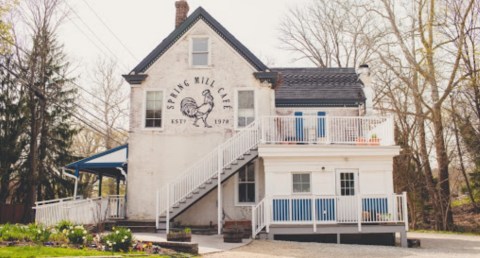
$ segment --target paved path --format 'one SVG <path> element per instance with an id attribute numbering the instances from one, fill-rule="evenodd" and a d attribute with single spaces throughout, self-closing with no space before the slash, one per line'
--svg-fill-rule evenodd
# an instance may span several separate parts
<path id="1" fill-rule="evenodd" d="M 236 257 L 261 258 L 284 257 L 333 257 L 337 258 L 346 257 L 353 257 L 357 258 L 366 257 L 432 257 L 436 258 L 451 257 L 467 258 L 472 257 L 480 258 L 480 236 L 476 236 L 449 234 L 413 233 L 408 233 L 408 238 L 417 238 L 421 239 L 422 248 L 407 248 L 380 246 L 352 245 L 346 245 L 311 243 L 305 243 L 267 240 L 256 240 L 249 244 L 229 251 L 204 255 L 207 257 Z"/>
<path id="2" fill-rule="evenodd" d="M 223 235 L 213 235 L 209 236 L 205 235 L 192 235 L 192 243 L 198 243 L 199 247 L 199 254 L 205 254 L 218 252 L 222 252 L 226 251 L 243 246 L 251 242 L 251 239 L 243 239 L 243 243 L 223 243 Z M 148 241 L 155 242 L 162 242 L 166 241 L 165 233 L 134 233 L 133 236 L 137 240 L 148 242 Z"/>

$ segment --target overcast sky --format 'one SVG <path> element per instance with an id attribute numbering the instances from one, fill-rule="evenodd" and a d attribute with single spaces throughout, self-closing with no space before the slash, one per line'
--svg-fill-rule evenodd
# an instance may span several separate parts
<path id="1" fill-rule="evenodd" d="M 72 9 L 69 17 L 61 28 L 59 36 L 65 45 L 65 49 L 76 67 L 76 72 L 81 74 L 80 81 L 85 79 L 84 69 L 91 66 L 100 56 L 106 56 L 117 60 L 122 73 L 127 73 L 137 64 L 174 29 L 175 0 L 66 0 L 67 6 Z M 256 55 L 263 60 L 267 58 L 274 61 L 274 66 L 305 66 L 307 63 L 292 63 L 291 53 L 280 48 L 278 28 L 282 17 L 292 6 L 304 4 L 311 0 L 188 0 L 190 7 L 190 14 L 201 5 L 206 10 Z M 113 32 L 119 40 L 115 38 L 109 30 Z"/>

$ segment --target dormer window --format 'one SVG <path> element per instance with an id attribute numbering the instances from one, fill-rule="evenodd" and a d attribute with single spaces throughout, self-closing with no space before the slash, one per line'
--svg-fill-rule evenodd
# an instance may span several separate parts
<path id="1" fill-rule="evenodd" d="M 191 61 L 192 66 L 208 66 L 209 64 L 209 39 L 205 37 L 195 37 L 197 38 L 192 38 L 192 42 Z"/>

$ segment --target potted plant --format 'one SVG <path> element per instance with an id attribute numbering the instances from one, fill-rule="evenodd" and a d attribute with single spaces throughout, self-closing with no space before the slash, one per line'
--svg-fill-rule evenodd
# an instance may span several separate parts
<path id="1" fill-rule="evenodd" d="M 223 232 L 224 238 L 224 242 L 229 243 L 240 243 L 242 242 L 242 238 L 244 234 L 244 231 L 242 227 L 237 224 L 235 224 L 230 227 L 226 228 L 224 228 Z"/>
<path id="2" fill-rule="evenodd" d="M 367 144 L 367 140 L 365 138 L 361 137 L 357 137 L 356 140 L 356 145 L 365 145 Z"/>
<path id="3" fill-rule="evenodd" d="M 379 145 L 380 140 L 375 133 L 373 134 L 372 134 L 370 139 L 369 140 L 369 145 Z"/>
<path id="4" fill-rule="evenodd" d="M 181 231 L 170 231 L 167 235 L 167 241 L 186 242 L 191 242 L 191 229 L 188 227 Z"/>

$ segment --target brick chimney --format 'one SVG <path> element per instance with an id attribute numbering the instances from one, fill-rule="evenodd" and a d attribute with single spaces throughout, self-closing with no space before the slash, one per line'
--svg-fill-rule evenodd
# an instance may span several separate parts
<path id="1" fill-rule="evenodd" d="M 175 24 L 175 28 L 179 27 L 186 19 L 189 11 L 189 6 L 186 0 L 180 0 L 175 2 L 176 11 Z"/>

